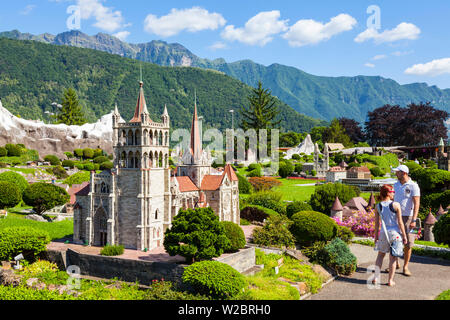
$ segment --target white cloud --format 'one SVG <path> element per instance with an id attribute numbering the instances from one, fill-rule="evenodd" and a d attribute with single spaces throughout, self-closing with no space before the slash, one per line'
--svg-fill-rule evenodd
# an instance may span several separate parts
<path id="1" fill-rule="evenodd" d="M 125 41 L 126 39 L 130 34 L 130 32 L 126 31 L 120 31 L 122 32 L 118 32 L 112 35 L 114 36 L 122 41 Z"/>
<path id="2" fill-rule="evenodd" d="M 417 64 L 405 70 L 405 74 L 413 75 L 428 76 L 432 77 L 444 74 L 450 74 L 450 58 L 444 58 L 442 59 L 437 59 L 427 63 L 421 64 Z"/>
<path id="3" fill-rule="evenodd" d="M 381 60 L 387 58 L 387 55 L 381 54 L 382 55 L 377 55 L 372 58 L 371 60 L 378 61 L 376 60 Z"/>
<path id="4" fill-rule="evenodd" d="M 243 28 L 237 28 L 233 25 L 228 25 L 221 34 L 222 38 L 229 41 L 238 41 L 250 45 L 258 45 L 262 47 L 273 40 L 273 36 L 289 29 L 287 25 L 288 20 L 280 20 L 280 11 L 275 10 L 271 11 L 261 12 L 248 20 Z"/>
<path id="5" fill-rule="evenodd" d="M 144 27 L 145 31 L 155 34 L 159 36 L 167 37 L 175 35 L 185 30 L 192 32 L 196 32 L 204 30 L 215 30 L 225 25 L 226 21 L 221 14 L 215 13 L 210 13 L 205 9 L 198 7 L 194 7 L 189 9 L 183 9 L 179 10 L 174 8 L 168 15 L 158 18 L 157 16 L 150 14 L 145 18 Z"/>
<path id="6" fill-rule="evenodd" d="M 26 15 L 30 14 L 33 9 L 36 8 L 36 5 L 28 5 L 19 13 L 22 15 Z"/>
<path id="7" fill-rule="evenodd" d="M 393 29 L 391 30 L 386 30 L 380 33 L 374 28 L 368 29 L 358 35 L 354 40 L 355 42 L 360 43 L 370 40 L 374 40 L 375 43 L 393 42 L 401 40 L 413 40 L 417 39 L 421 31 L 418 27 L 413 24 L 409 23 L 402 22 Z"/>
<path id="8" fill-rule="evenodd" d="M 290 27 L 288 32 L 283 35 L 283 38 L 287 39 L 291 47 L 298 47 L 308 45 L 313 45 L 328 40 L 332 37 L 340 33 L 354 29 L 353 28 L 357 22 L 354 18 L 347 14 L 341 14 L 335 17 L 334 17 L 326 24 L 310 19 L 306 20 L 299 20 L 297 23 Z"/>
<path id="9" fill-rule="evenodd" d="M 408 55 L 413 53 L 414 51 L 415 50 L 411 50 L 409 51 L 396 51 L 391 54 L 394 56 L 398 56 L 396 57 Z"/>
<path id="10" fill-rule="evenodd" d="M 210 46 L 209 45 L 209 49 L 216 51 L 215 50 L 223 49 L 227 48 L 227 45 L 224 43 L 219 41 L 217 42 L 216 42 Z"/>
<path id="11" fill-rule="evenodd" d="M 370 63 L 366 63 L 364 66 L 371 68 L 374 68 L 376 66 L 374 64 Z"/>
<path id="12" fill-rule="evenodd" d="M 124 24 L 124 19 L 121 12 L 117 10 L 115 11 L 110 7 L 106 7 L 102 4 L 103 0 L 77 0 L 76 3 L 80 7 L 81 13 L 81 18 L 86 20 L 91 18 L 95 18 L 96 22 L 94 26 L 106 31 L 110 32 L 114 32 L 129 25 Z"/>

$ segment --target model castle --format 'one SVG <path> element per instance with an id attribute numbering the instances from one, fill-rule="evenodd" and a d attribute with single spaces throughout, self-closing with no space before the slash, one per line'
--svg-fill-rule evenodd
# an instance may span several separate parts
<path id="1" fill-rule="evenodd" d="M 162 246 L 165 229 L 170 228 L 173 219 L 181 209 L 204 207 L 211 207 L 218 216 L 221 221 L 230 221 L 240 224 L 238 179 L 231 165 L 227 164 L 222 172 L 211 167 L 211 156 L 208 151 L 203 150 L 197 112 L 197 104 L 195 103 L 191 129 L 190 147 L 183 154 L 182 160 L 174 175 L 169 165 L 169 141 L 170 119 L 166 106 L 161 117 L 161 122 L 155 122 L 150 118 L 145 99 L 142 80 L 141 82 L 134 117 L 128 122 L 122 121 L 116 104 L 113 119 L 114 169 L 98 173 L 92 172 L 90 183 L 76 194 L 76 203 L 74 207 L 74 242 L 97 246 L 121 244 L 130 249 L 149 250 Z"/>

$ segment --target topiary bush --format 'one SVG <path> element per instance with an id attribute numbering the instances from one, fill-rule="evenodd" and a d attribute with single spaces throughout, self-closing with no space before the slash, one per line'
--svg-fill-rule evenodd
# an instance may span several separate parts
<path id="1" fill-rule="evenodd" d="M 106 256 L 118 256 L 123 254 L 124 252 L 124 246 L 120 245 L 105 245 L 107 246 L 103 247 L 100 253 L 101 255 Z"/>
<path id="2" fill-rule="evenodd" d="M 83 169 L 83 170 L 88 171 L 94 171 L 95 169 L 95 168 L 94 164 L 90 163 L 86 163 L 88 164 L 84 164 Z"/>
<path id="3" fill-rule="evenodd" d="M 266 208 L 271 209 L 281 214 L 286 214 L 286 209 L 285 205 L 281 202 L 282 194 L 277 192 L 269 191 L 263 191 L 252 194 L 246 201 L 249 204 L 262 206 Z"/>
<path id="4" fill-rule="evenodd" d="M 311 196 L 309 203 L 313 210 L 325 213 L 329 215 L 331 211 L 331 208 L 335 200 L 337 195 L 342 203 L 345 204 L 351 199 L 360 195 L 360 191 L 358 187 L 354 186 L 346 185 L 339 183 L 328 183 L 322 185 L 316 186 L 315 191 Z"/>
<path id="5" fill-rule="evenodd" d="M 87 148 L 83 149 L 83 158 L 86 159 L 93 159 L 94 157 L 94 150 L 90 148 Z"/>
<path id="6" fill-rule="evenodd" d="M 84 182 L 90 181 L 90 172 L 84 171 L 80 171 L 82 172 L 78 172 L 72 175 L 63 181 L 63 183 L 68 185 L 71 187 L 74 185 L 82 184 Z"/>
<path id="7" fill-rule="evenodd" d="M 100 164 L 104 162 L 108 162 L 110 160 L 107 157 L 103 156 L 97 156 L 99 157 L 95 157 L 93 161 L 95 163 L 96 163 Z"/>
<path id="8" fill-rule="evenodd" d="M 0 209 L 11 208 L 16 206 L 21 202 L 22 198 L 22 194 L 17 186 L 17 185 L 12 182 L 2 181 L 0 181 Z"/>
<path id="9" fill-rule="evenodd" d="M 295 239 L 289 229 L 292 223 L 287 217 L 283 216 L 276 215 L 268 218 L 263 228 L 258 228 L 254 229 L 253 234 L 253 242 L 259 245 L 273 247 L 285 248 L 295 247 Z"/>
<path id="10" fill-rule="evenodd" d="M 385 173 L 378 167 L 372 167 L 374 168 L 370 168 L 370 170 L 371 174 L 375 177 L 380 177 L 384 176 Z"/>
<path id="11" fill-rule="evenodd" d="M 247 205 L 245 208 L 240 211 L 240 216 L 241 218 L 251 222 L 264 222 L 265 219 L 267 219 L 272 216 L 278 216 L 279 214 L 275 211 L 261 206 L 255 205 Z"/>
<path id="12" fill-rule="evenodd" d="M 355 235 L 350 228 L 343 226 L 338 225 L 337 228 L 337 232 L 336 237 L 341 239 L 342 240 L 346 243 L 349 244 Z"/>
<path id="13" fill-rule="evenodd" d="M 70 160 L 65 160 L 62 162 L 62 166 L 65 167 L 72 168 L 70 169 L 74 168 L 75 164 L 74 161 Z"/>
<path id="14" fill-rule="evenodd" d="M 312 210 L 311 206 L 307 203 L 302 201 L 295 201 L 287 205 L 286 210 L 286 214 L 288 218 L 290 218 L 296 213 L 302 211 L 312 211 Z"/>
<path id="15" fill-rule="evenodd" d="M 22 253 L 27 261 L 34 261 L 37 256 L 42 252 L 46 250 L 46 245 L 51 241 L 48 233 L 42 230 L 36 229 L 29 227 L 11 227 L 0 230 L 0 260 L 5 261 L 11 260 L 20 253 Z"/>
<path id="16" fill-rule="evenodd" d="M 357 259 L 351 252 L 349 248 L 345 242 L 338 238 L 335 238 L 328 244 L 324 247 L 324 251 L 326 259 L 326 265 L 334 270 L 339 274 L 346 275 L 351 275 L 356 269 L 357 263 Z"/>
<path id="17" fill-rule="evenodd" d="M 437 222 L 435 224 L 433 228 L 433 233 L 435 238 L 435 242 L 445 244 L 450 246 L 450 215 L 448 214 L 444 214 L 446 215 L 441 216 Z"/>
<path id="18" fill-rule="evenodd" d="M 245 278 L 237 271 L 228 265 L 217 261 L 201 261 L 193 264 L 185 269 L 182 278 L 183 282 L 192 288 L 194 292 L 210 296 L 217 299 L 229 299 L 237 295 L 245 287 L 246 283 Z"/>
<path id="19" fill-rule="evenodd" d="M 59 179 L 65 179 L 69 176 L 68 175 L 66 171 L 62 166 L 59 165 L 54 167 L 51 170 L 52 174 Z"/>
<path id="20" fill-rule="evenodd" d="M 34 183 L 25 190 L 23 194 L 23 199 L 26 204 L 33 207 L 34 211 L 39 215 L 57 206 L 66 204 L 70 199 L 69 194 L 62 188 L 58 186 L 52 184 L 44 183 Z"/>
<path id="21" fill-rule="evenodd" d="M 328 241 L 334 238 L 337 233 L 337 224 L 328 216 L 319 212 L 311 211 L 303 211 L 297 213 L 292 216 L 293 223 L 290 230 L 298 242 L 301 246 L 311 246 L 316 241 Z"/>
<path id="22" fill-rule="evenodd" d="M 286 178 L 291 175 L 294 171 L 294 169 L 295 169 L 293 165 L 290 161 L 284 160 L 286 161 L 280 161 L 279 164 L 279 169 L 278 173 L 282 178 Z"/>
<path id="23" fill-rule="evenodd" d="M 20 157 L 22 153 L 21 147 L 17 145 L 11 144 L 7 144 L 6 143 L 5 148 L 7 151 L 7 156 L 10 157 Z"/>
<path id="24" fill-rule="evenodd" d="M 225 252 L 235 252 L 245 247 L 246 243 L 246 241 L 244 233 L 241 227 L 238 225 L 232 222 L 228 221 L 222 221 L 221 223 L 224 228 L 225 232 L 225 234 L 230 241 L 231 244 L 229 249 L 226 249 Z"/>
<path id="25" fill-rule="evenodd" d="M 225 249 L 230 248 L 230 241 L 227 237 L 223 225 L 219 222 L 219 218 L 210 207 L 206 208 L 202 208 L 182 210 L 176 215 L 172 222 L 172 227 L 165 232 L 164 241 L 164 248 L 170 256 L 179 255 L 185 257 L 188 263 L 203 259 L 209 259 L 222 255 Z"/>
<path id="26" fill-rule="evenodd" d="M 249 181 L 244 177 L 236 172 L 236 174 L 238 178 L 239 181 L 238 182 L 239 194 L 251 194 L 253 190 L 253 188 Z"/>
<path id="27" fill-rule="evenodd" d="M 0 181 L 13 183 L 19 188 L 21 195 L 23 192 L 29 185 L 28 181 L 21 175 L 18 173 L 11 171 L 7 171 L 0 174 Z"/>
<path id="28" fill-rule="evenodd" d="M 101 163 L 99 167 L 100 170 L 111 170 L 114 166 L 114 164 L 112 162 L 108 161 Z"/>
<path id="29" fill-rule="evenodd" d="M 0 157 L 6 157 L 8 153 L 7 149 L 4 147 L 0 147 Z"/>
<path id="30" fill-rule="evenodd" d="M 58 157 L 54 155 L 48 155 L 44 157 L 44 161 L 49 162 L 50 162 L 50 164 L 54 166 L 58 165 L 62 164 L 61 163 Z"/>

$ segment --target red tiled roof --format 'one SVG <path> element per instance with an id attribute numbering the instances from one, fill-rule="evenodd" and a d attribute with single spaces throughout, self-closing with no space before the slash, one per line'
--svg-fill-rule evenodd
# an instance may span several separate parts
<path id="1" fill-rule="evenodd" d="M 352 209 L 356 209 L 361 211 L 366 212 L 365 208 L 366 208 L 368 204 L 367 203 L 362 197 L 355 197 L 353 198 L 344 205 Z"/>
<path id="2" fill-rule="evenodd" d="M 346 171 L 345 168 L 338 166 L 337 166 L 330 168 L 329 171 L 332 172 L 344 172 Z"/>
<path id="3" fill-rule="evenodd" d="M 349 169 L 349 171 L 354 172 L 369 172 L 370 174 L 370 170 L 367 167 L 363 166 L 361 167 L 353 167 Z"/>
<path id="4" fill-rule="evenodd" d="M 228 176 L 231 181 L 237 181 L 239 180 L 234 170 L 230 164 L 227 164 L 225 168 L 224 173 L 228 175 Z"/>
<path id="5" fill-rule="evenodd" d="M 224 175 L 205 175 L 202 181 L 201 186 L 201 190 L 209 191 L 213 191 L 219 189 L 222 183 L 222 182 Z"/>
<path id="6" fill-rule="evenodd" d="M 437 222 L 437 220 L 433 215 L 430 209 L 430 211 L 424 222 L 424 224 L 433 225 Z"/>
<path id="7" fill-rule="evenodd" d="M 137 103 L 134 115 L 130 122 L 134 123 L 137 122 L 141 122 L 141 115 L 146 108 L 146 104 L 143 87 L 143 83 L 141 80 L 140 84 L 140 88 Z"/>
<path id="8" fill-rule="evenodd" d="M 180 176 L 176 177 L 177 181 L 178 181 L 179 187 L 180 192 L 185 192 L 196 191 L 200 190 L 198 188 L 192 181 L 189 176 Z"/>
<path id="9" fill-rule="evenodd" d="M 85 186 L 81 185 L 82 186 L 83 186 L 79 191 L 75 192 L 75 196 L 87 196 L 89 194 L 90 190 L 90 184 L 88 181 Z"/>

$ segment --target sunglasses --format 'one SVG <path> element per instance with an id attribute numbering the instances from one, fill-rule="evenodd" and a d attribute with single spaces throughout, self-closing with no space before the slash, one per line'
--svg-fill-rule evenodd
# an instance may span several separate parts
<path id="1" fill-rule="evenodd" d="M 389 191 L 389 193 L 395 193 L 395 191 Z"/>

